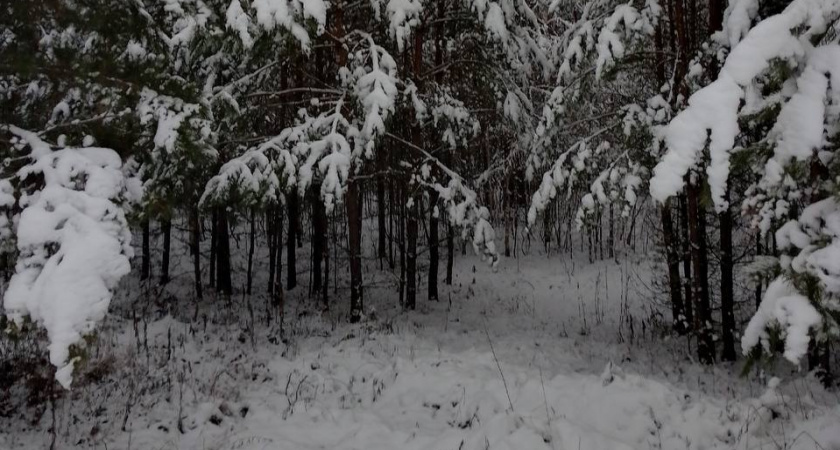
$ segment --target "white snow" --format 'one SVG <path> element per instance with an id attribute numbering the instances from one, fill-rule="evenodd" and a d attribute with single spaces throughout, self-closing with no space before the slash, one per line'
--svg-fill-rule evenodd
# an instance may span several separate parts
<path id="1" fill-rule="evenodd" d="M 769 284 L 758 310 L 747 325 L 742 338 L 742 351 L 746 356 L 760 343 L 766 352 L 771 353 L 769 327 L 779 327 L 785 343 L 784 358 L 795 364 L 799 364 L 801 358 L 807 354 L 808 346 L 810 339 L 809 333 L 822 322 L 822 318 L 818 311 L 813 307 L 808 299 L 797 292 L 795 288 L 786 280 L 780 277 Z"/>
<path id="2" fill-rule="evenodd" d="M 23 194 L 19 202 L 22 209 L 17 225 L 17 245 L 20 255 L 4 297 L 5 313 L 19 324 L 24 315 L 43 325 L 48 332 L 50 360 L 58 369 L 55 377 L 66 388 L 70 388 L 73 361 L 69 361 L 71 346 L 79 343 L 84 335 L 93 331 L 93 326 L 105 317 L 116 283 L 130 271 L 129 260 L 133 253 L 130 243 L 130 233 L 123 209 L 118 204 L 126 189 L 121 160 L 114 150 L 99 148 L 66 148 L 54 151 L 33 134 L 13 128 L 12 132 L 21 138 L 31 150 L 31 162 L 16 173 L 22 181 L 33 175 L 43 175 L 44 186 L 29 194 Z"/>

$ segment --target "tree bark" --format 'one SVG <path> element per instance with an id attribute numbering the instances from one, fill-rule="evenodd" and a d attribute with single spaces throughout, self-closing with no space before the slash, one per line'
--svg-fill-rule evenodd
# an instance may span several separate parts
<path id="1" fill-rule="evenodd" d="M 145 217 L 142 222 L 142 252 L 141 275 L 141 280 L 148 280 L 151 274 L 151 262 L 150 239 L 150 225 L 148 217 Z"/>
<path id="2" fill-rule="evenodd" d="M 197 299 L 202 299 L 203 293 L 201 275 L 201 267 L 200 240 L 201 236 L 200 223 L 200 219 L 198 207 L 192 207 L 190 211 L 190 249 L 193 259 L 194 283 L 195 293 Z"/>
<path id="3" fill-rule="evenodd" d="M 439 257 L 439 222 L 436 211 L 439 194 L 434 190 L 430 195 L 430 213 L 429 236 L 429 264 L 428 287 L 428 300 L 438 301 L 438 279 Z"/>
<path id="4" fill-rule="evenodd" d="M 296 255 L 297 229 L 298 205 L 299 201 L 296 193 L 291 193 L 287 198 L 288 222 L 288 229 L 286 241 L 287 247 L 287 279 L 286 290 L 292 290 L 297 286 Z"/>
<path id="5" fill-rule="evenodd" d="M 735 337 L 734 294 L 733 283 L 733 253 L 732 242 L 733 220 L 731 209 L 727 207 L 720 215 L 720 233 L 721 261 L 720 265 L 721 275 L 721 307 L 722 329 L 722 341 L 723 345 L 721 359 L 725 361 L 732 361 L 736 360 Z M 725 196 L 725 201 L 729 203 L 729 192 L 728 187 Z"/>
<path id="6" fill-rule="evenodd" d="M 320 190 L 320 186 L 313 187 L 312 204 L 313 224 L 314 232 L 312 238 L 313 247 L 312 262 L 313 283 L 312 290 L 316 297 L 320 295 L 322 284 L 322 269 L 321 265 L 324 257 L 325 245 L 328 234 L 327 233 L 326 213 L 324 204 L 320 200 L 318 193 Z"/>
<path id="7" fill-rule="evenodd" d="M 405 307 L 410 310 L 414 310 L 416 306 L 416 281 L 417 277 L 416 272 L 417 240 L 418 234 L 417 205 L 415 203 L 406 208 L 406 238 L 407 242 L 406 259 L 406 292 Z"/>
<path id="8" fill-rule="evenodd" d="M 714 362 L 715 357 L 708 288 L 708 272 L 705 211 L 700 202 L 701 187 L 695 182 L 688 185 L 687 192 L 690 236 L 691 240 L 694 290 L 694 297 L 696 302 L 694 326 L 698 343 L 697 350 L 700 363 L 709 364 Z"/>
<path id="9" fill-rule="evenodd" d="M 170 280 L 170 270 L 169 272 L 170 264 L 171 240 L 171 232 L 172 224 L 170 218 L 165 218 L 161 223 L 163 238 L 163 249 L 160 284 L 163 285 L 167 284 Z"/>
<path id="10" fill-rule="evenodd" d="M 277 211 L 275 211 L 275 207 L 269 207 L 266 212 L 265 216 L 266 228 L 266 237 L 269 253 L 269 260 L 268 283 L 267 291 L 270 295 L 274 295 L 275 277 L 277 258 L 279 251 L 279 243 L 275 237 L 279 234 L 274 230 L 277 226 L 276 219 Z"/>
<path id="11" fill-rule="evenodd" d="M 216 209 L 213 209 L 211 216 L 211 238 L 210 253 L 209 276 L 209 286 L 216 288 L 217 255 L 218 251 L 218 235 L 217 231 L 218 223 L 218 213 Z"/>
<path id="12" fill-rule="evenodd" d="M 217 228 L 218 234 L 217 244 L 218 248 L 217 253 L 217 290 L 221 293 L 229 295 L 232 293 L 231 268 L 230 255 L 230 248 L 229 229 L 227 217 L 227 213 L 224 208 L 220 208 L 217 215 L 218 219 L 218 224 Z"/>
<path id="13" fill-rule="evenodd" d="M 251 296 L 252 293 L 253 271 L 253 258 L 255 250 L 256 222 L 256 210 L 252 206 L 250 217 L 249 247 L 248 251 L 248 255 L 246 280 L 246 293 Z"/>
<path id="14" fill-rule="evenodd" d="M 679 259 L 675 241 L 676 241 L 670 205 L 670 201 L 667 201 L 660 209 L 661 220 L 663 231 L 663 242 L 665 247 L 669 281 L 673 326 L 676 331 L 680 334 L 684 334 L 688 328 L 685 315 L 685 310 L 682 295 L 682 289 L 679 270 Z"/>
<path id="15" fill-rule="evenodd" d="M 349 253 L 351 280 L 350 322 L 355 323 L 361 320 L 363 309 L 363 279 L 361 263 L 361 235 L 362 231 L 361 202 L 361 196 L 359 190 L 358 181 L 352 180 L 348 185 L 345 201 L 348 221 L 348 233 Z"/>

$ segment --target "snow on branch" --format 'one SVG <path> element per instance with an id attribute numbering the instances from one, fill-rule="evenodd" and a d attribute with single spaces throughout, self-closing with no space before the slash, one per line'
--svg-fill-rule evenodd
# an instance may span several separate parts
<path id="1" fill-rule="evenodd" d="M 122 170 L 123 164 L 117 153 L 109 149 L 92 147 L 53 149 L 35 134 L 13 126 L 6 126 L 7 130 L 15 137 L 14 148 L 21 151 L 28 149 L 28 163 L 0 185 L 3 189 L 2 207 L 7 210 L 15 205 L 9 197 L 11 185 L 17 185 L 21 193 L 17 206 L 21 209 L 16 229 L 18 260 L 4 298 L 5 313 L 19 325 L 25 316 L 44 326 L 49 336 L 50 361 L 57 368 L 56 379 L 66 388 L 70 388 L 75 358 L 71 358 L 71 346 L 79 344 L 85 334 L 90 333 L 106 314 L 116 283 L 130 271 L 129 260 L 133 253 L 130 243 L 131 235 L 123 206 L 129 197 L 130 186 L 135 180 L 127 179 Z"/>
<path id="2" fill-rule="evenodd" d="M 772 353 L 770 329 L 775 328 L 781 333 L 785 344 L 784 357 L 796 365 L 807 353 L 811 330 L 819 325 L 822 319 L 819 313 L 811 304 L 807 298 L 797 292 L 790 282 L 782 278 L 776 278 L 768 287 L 757 312 L 752 318 L 746 328 L 741 343 L 744 355 L 751 353 L 760 343 L 764 352 Z"/>
<path id="3" fill-rule="evenodd" d="M 730 166 L 729 157 L 739 132 L 738 117 L 746 90 L 777 61 L 788 62 L 791 67 L 803 67 L 804 71 L 796 77 L 796 93 L 784 106 L 789 112 L 781 114 L 771 135 L 777 146 L 777 156 L 767 164 L 779 164 L 779 158 L 801 157 L 811 152 L 821 139 L 823 118 L 821 98 L 824 94 L 826 66 L 836 52 L 836 43 L 815 49 L 810 39 L 824 31 L 828 23 L 840 14 L 840 0 L 795 0 L 781 13 L 761 21 L 746 34 L 731 51 L 716 81 L 690 96 L 687 108 L 673 119 L 666 131 L 667 153 L 655 169 L 651 184 L 651 194 L 656 200 L 663 201 L 679 192 L 683 187 L 683 177 L 696 164 L 707 146 L 711 162 L 706 170 L 714 204 L 717 210 L 723 210 L 728 206 L 724 198 Z M 771 176 L 780 172 L 771 166 L 768 171 Z"/>

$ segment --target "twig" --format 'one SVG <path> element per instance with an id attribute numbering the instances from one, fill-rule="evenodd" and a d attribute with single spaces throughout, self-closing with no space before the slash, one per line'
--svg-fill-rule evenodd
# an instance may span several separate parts
<path id="1" fill-rule="evenodd" d="M 488 331 L 486 321 L 486 317 L 484 320 L 484 329 L 493 357 L 495 361 L 500 374 L 510 407 L 510 411 L 514 412 L 514 409 L 504 374 L 497 356 L 495 351 Z"/>

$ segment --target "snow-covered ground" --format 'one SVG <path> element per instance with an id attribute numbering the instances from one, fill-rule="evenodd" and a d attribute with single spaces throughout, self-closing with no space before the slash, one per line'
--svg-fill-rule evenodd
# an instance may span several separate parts
<path id="1" fill-rule="evenodd" d="M 303 286 L 288 294 L 286 332 L 283 341 L 270 338 L 277 329 L 262 322 L 265 297 L 236 296 L 228 303 L 210 298 L 198 306 L 188 299 L 190 276 L 176 277 L 169 293 L 147 297 L 130 280 L 115 304 L 72 391 L 42 412 L 25 411 L 0 421 L 0 449 L 47 449 L 56 429 L 56 448 L 233 450 L 296 449 L 555 449 L 840 449 L 840 399 L 783 363 L 775 369 L 781 383 L 769 377 L 738 377 L 742 365 L 705 367 L 692 362 L 686 340 L 668 338 L 659 324 L 655 294 L 650 287 L 651 262 L 640 256 L 592 263 L 539 255 L 504 260 L 496 272 L 472 256 L 457 256 L 454 286 L 441 285 L 441 302 L 428 302 L 421 290 L 417 312 L 401 312 L 391 283 L 394 275 L 368 260 L 367 320 L 357 325 L 346 324 L 342 303 L 323 314 L 313 314 Z M 136 319 L 131 310 L 145 311 L 147 320 Z M 258 278 L 257 292 L 266 284 Z M 347 294 L 339 289 L 333 300 Z"/>

